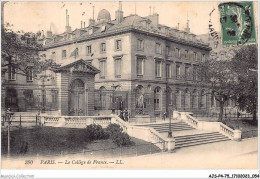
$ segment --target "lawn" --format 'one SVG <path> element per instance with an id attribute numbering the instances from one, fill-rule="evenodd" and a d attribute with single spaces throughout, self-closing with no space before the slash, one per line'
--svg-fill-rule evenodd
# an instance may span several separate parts
<path id="1" fill-rule="evenodd" d="M 227 120 L 222 122 L 233 129 L 237 129 L 242 131 L 242 139 L 245 138 L 255 137 L 258 136 L 258 121 L 248 120 L 249 119 L 245 119 L 241 120 Z"/>
<path id="2" fill-rule="evenodd" d="M 59 128 L 49 127 L 36 127 L 32 128 L 23 128 L 11 131 L 11 156 L 37 156 L 35 155 L 43 156 L 60 155 L 61 153 L 66 154 L 85 153 L 94 156 L 125 156 L 142 155 L 152 153 L 160 152 L 159 148 L 145 141 L 134 138 L 130 138 L 135 144 L 131 146 L 119 148 L 111 139 L 99 140 L 92 141 L 88 139 L 88 136 L 86 136 L 85 129 Z M 2 131 L 1 135 L 2 139 L 2 143 L 1 147 L 3 156 L 7 155 L 7 131 Z"/>

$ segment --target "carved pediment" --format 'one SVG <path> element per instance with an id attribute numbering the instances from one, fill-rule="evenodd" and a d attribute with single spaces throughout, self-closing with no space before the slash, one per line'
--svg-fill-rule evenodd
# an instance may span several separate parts
<path id="1" fill-rule="evenodd" d="M 63 65 L 59 68 L 56 70 L 54 71 L 61 71 L 76 72 L 89 73 L 96 74 L 100 72 L 99 70 L 87 62 L 81 59 L 81 60 L 76 61 L 65 65 Z"/>

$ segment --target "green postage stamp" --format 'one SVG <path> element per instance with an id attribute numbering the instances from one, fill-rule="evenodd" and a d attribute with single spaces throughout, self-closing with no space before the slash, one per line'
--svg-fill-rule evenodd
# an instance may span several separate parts
<path id="1" fill-rule="evenodd" d="M 254 20 L 254 15 L 253 2 L 248 1 L 246 2 L 231 2 L 223 3 L 219 4 L 220 17 L 222 36 L 222 42 L 223 46 L 238 45 L 249 44 L 256 43 L 256 34 Z"/>

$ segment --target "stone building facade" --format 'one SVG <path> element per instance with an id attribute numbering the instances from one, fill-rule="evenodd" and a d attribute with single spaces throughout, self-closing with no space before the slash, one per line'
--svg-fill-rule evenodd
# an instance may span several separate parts
<path id="1" fill-rule="evenodd" d="M 122 5 L 120 2 L 119 7 L 116 13 L 116 19 L 112 20 L 109 12 L 103 9 L 99 13 L 97 20 L 89 19 L 89 26 L 72 31 L 66 26 L 64 34 L 55 35 L 48 31 L 45 45 L 45 50 L 40 54 L 42 59 L 52 59 L 61 65 L 73 62 L 78 60 L 82 60 L 92 65 L 101 71 L 95 77 L 95 109 L 101 109 L 98 113 L 115 108 L 118 109 L 128 109 L 131 117 L 141 114 L 147 114 L 153 117 L 160 117 L 166 111 L 169 115 L 174 108 L 181 111 L 206 112 L 210 107 L 210 97 L 204 94 L 207 85 L 202 83 L 198 73 L 198 63 L 209 58 L 209 53 L 211 49 L 209 45 L 199 40 L 195 34 L 190 33 L 189 21 L 184 31 L 159 24 L 159 14 L 152 14 L 146 17 L 141 17 L 137 15 L 123 16 Z"/>

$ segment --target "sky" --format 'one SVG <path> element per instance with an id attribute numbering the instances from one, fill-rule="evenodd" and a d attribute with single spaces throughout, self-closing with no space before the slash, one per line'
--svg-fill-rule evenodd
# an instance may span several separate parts
<path id="1" fill-rule="evenodd" d="M 71 2 L 67 1 L 45 1 L 37 2 L 33 1 L 21 2 L 14 1 L 5 3 L 4 16 L 4 22 L 8 22 L 13 25 L 12 29 L 16 31 L 21 30 L 28 32 L 35 32 L 43 30 L 45 32 L 50 29 L 56 34 L 62 33 L 65 31 L 66 19 L 65 20 L 66 9 L 68 9 L 70 25 L 73 30 L 81 27 L 81 21 L 85 21 L 87 27 L 89 18 L 92 18 L 93 10 L 94 5 L 94 17 L 96 20 L 99 10 L 106 9 L 110 12 L 112 21 L 115 17 L 115 12 L 118 8 L 118 1 L 95 1 L 97 2 L 87 1 L 82 2 L 78 1 Z M 208 33 L 209 29 L 208 29 L 210 17 L 210 12 L 215 9 L 211 16 L 213 28 L 220 32 L 220 29 L 218 6 L 219 2 L 210 1 L 206 2 L 197 2 L 193 1 L 187 2 L 152 1 L 139 1 L 135 2 L 127 1 L 122 1 L 122 7 L 125 17 L 131 14 L 135 14 L 135 8 L 136 10 L 136 14 L 142 16 L 148 16 L 150 13 L 150 6 L 151 8 L 151 13 L 155 12 L 159 14 L 159 23 L 165 25 L 172 27 L 176 27 L 179 22 L 181 31 L 186 27 L 187 18 L 189 19 L 191 32 L 198 35 Z"/>

